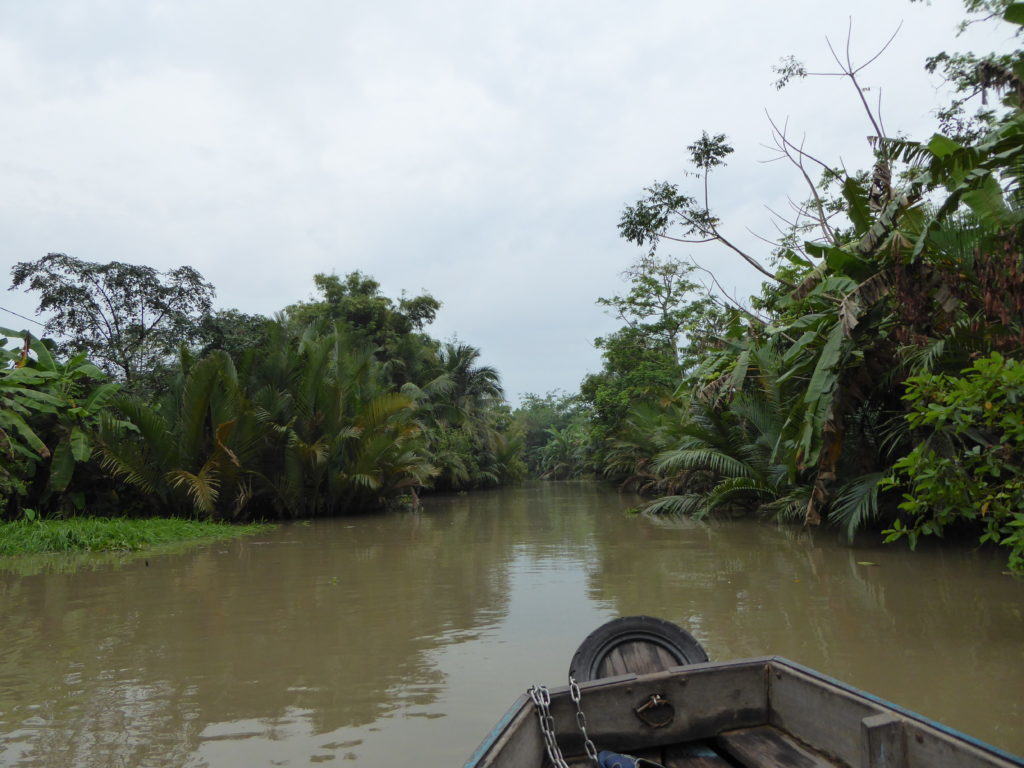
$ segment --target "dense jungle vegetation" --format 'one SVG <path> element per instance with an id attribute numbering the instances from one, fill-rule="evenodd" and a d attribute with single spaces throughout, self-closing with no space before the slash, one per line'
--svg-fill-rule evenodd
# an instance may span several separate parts
<path id="1" fill-rule="evenodd" d="M 937 113 L 939 132 L 920 142 L 887 133 L 859 78 L 864 67 L 830 45 L 837 69 L 816 74 L 789 56 L 776 67 L 778 88 L 820 74 L 848 81 L 870 130 L 871 168 L 852 171 L 811 154 L 782 124 L 771 123 L 774 149 L 806 185 L 806 197 L 776 216 L 778 233 L 755 255 L 734 242 L 710 205 L 715 175 L 733 151 L 725 134 L 704 133 L 688 146 L 690 188 L 657 181 L 623 211 L 618 232 L 643 253 L 624 274 L 624 292 L 598 302 L 623 322 L 618 331 L 596 340 L 605 363 L 572 394 L 526 395 L 514 414 L 506 404 L 497 370 L 480 363 L 480 350 L 460 342 L 440 342 L 425 332 L 441 307 L 432 295 L 387 297 L 367 274 L 315 275 L 317 298 L 289 305 L 273 318 L 213 308 L 213 287 L 189 266 L 166 272 L 118 262 L 100 264 L 56 253 L 14 266 L 11 286 L 36 293 L 51 341 L 23 331 L 6 330 L 0 386 L 0 516 L 11 520 L 96 515 L 153 515 L 231 520 L 313 517 L 415 503 L 422 491 L 484 488 L 534 475 L 554 479 L 599 476 L 651 497 L 649 513 L 749 515 L 855 532 L 872 527 L 892 542 L 963 529 L 1007 548 L 1011 569 L 1024 572 L 1024 207 L 1024 58 L 1021 51 L 1001 55 L 937 54 L 925 66 L 948 81 L 954 98 Z M 728 295 L 712 273 L 665 251 L 692 244 L 716 245 L 764 275 L 760 293 L 745 300 Z M 968 20 L 1024 25 L 1024 2 L 967 0 Z"/>
<path id="2" fill-rule="evenodd" d="M 521 450 L 496 370 L 480 363 L 480 350 L 459 342 L 438 342 L 424 331 L 441 306 L 431 295 L 389 299 L 376 281 L 362 273 L 314 276 L 319 299 L 289 305 L 273 319 L 212 308 L 213 287 L 188 266 L 162 274 L 142 265 L 89 263 L 60 253 L 15 265 L 12 285 L 36 292 L 50 318 L 46 328 L 60 343 L 9 330 L 0 382 L 0 485 L 4 517 L 41 519 L 77 515 L 153 515 L 233 520 L 310 517 L 374 509 L 397 503 L 414 504 L 423 489 L 459 490 L 497 485 L 523 476 Z"/>
<path id="3" fill-rule="evenodd" d="M 604 356 L 603 370 L 586 378 L 577 394 L 527 395 L 519 413 L 530 468 L 549 478 L 602 476 L 656 498 L 645 507 L 651 513 L 751 515 L 812 525 L 831 524 L 852 535 L 861 528 L 881 528 L 887 541 L 938 535 L 951 528 L 980 533 L 980 539 L 1006 546 L 1011 569 L 1024 572 L 1024 207 L 1024 58 L 1021 51 L 991 56 L 939 53 L 925 64 L 950 84 L 953 100 L 938 112 L 938 133 L 920 142 L 888 134 L 860 76 L 868 62 L 854 62 L 844 46 L 828 44 L 836 67 L 816 74 L 790 56 L 776 67 L 777 87 L 818 74 L 849 82 L 869 131 L 874 167 L 856 172 L 816 156 L 782 124 L 770 122 L 775 158 L 789 163 L 806 185 L 806 197 L 775 216 L 778 232 L 757 255 L 736 244 L 712 209 L 713 178 L 733 150 L 724 134 L 705 133 L 689 146 L 688 187 L 658 181 L 622 212 L 620 235 L 645 251 L 625 274 L 625 293 L 598 301 L 623 322 L 620 330 L 596 341 Z M 759 294 L 743 301 L 726 293 L 712 273 L 666 252 L 693 244 L 715 244 L 765 277 Z M 1024 4 L 999 0 L 967 0 L 968 25 L 977 22 L 1024 25 Z"/>

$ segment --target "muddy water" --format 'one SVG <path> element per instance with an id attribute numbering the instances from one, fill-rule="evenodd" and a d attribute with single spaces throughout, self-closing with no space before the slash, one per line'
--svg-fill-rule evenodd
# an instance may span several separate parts
<path id="1" fill-rule="evenodd" d="M 959 548 L 932 548 L 912 555 L 901 548 L 845 548 L 832 538 L 744 522 L 667 525 L 622 514 L 633 501 L 590 484 L 548 484 L 430 501 L 423 512 L 284 526 L 265 536 L 119 564 L 103 561 L 70 573 L 0 573 L 0 766 L 197 766 L 225 767 L 334 765 L 439 767 L 460 765 L 515 696 L 533 681 L 562 682 L 571 652 L 592 627 L 615 615 L 645 613 L 668 617 L 690 628 L 718 660 L 777 652 L 1012 751 L 1024 753 L 1024 584 L 1002 575 L 1000 558 Z"/>

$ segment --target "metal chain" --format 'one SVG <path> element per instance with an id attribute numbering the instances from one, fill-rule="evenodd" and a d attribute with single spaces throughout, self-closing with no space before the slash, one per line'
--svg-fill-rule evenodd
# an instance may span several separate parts
<path id="1" fill-rule="evenodd" d="M 534 703 L 548 756 L 554 768 L 569 768 L 558 745 L 554 727 L 554 721 L 550 711 L 551 696 L 547 687 L 542 685 L 533 685 L 528 690 L 528 694 Z M 589 736 L 586 729 L 587 721 L 581 706 L 581 692 L 579 686 L 571 675 L 569 681 L 569 688 L 570 696 L 576 707 L 576 722 L 583 737 L 585 749 L 588 757 L 595 765 L 599 765 L 597 748 Z"/>
<path id="2" fill-rule="evenodd" d="M 599 765 L 597 748 L 589 736 L 586 728 L 587 720 L 581 706 L 581 692 L 579 686 L 573 677 L 570 674 L 569 679 L 570 696 L 577 708 L 576 716 L 577 724 L 584 740 L 584 745 L 587 755 L 595 765 Z"/>
<path id="3" fill-rule="evenodd" d="M 534 703 L 537 713 L 548 756 L 554 768 L 569 768 L 558 746 L 554 730 L 554 722 L 549 709 L 551 699 L 548 687 L 541 685 L 535 685 L 528 688 L 528 693 Z"/>

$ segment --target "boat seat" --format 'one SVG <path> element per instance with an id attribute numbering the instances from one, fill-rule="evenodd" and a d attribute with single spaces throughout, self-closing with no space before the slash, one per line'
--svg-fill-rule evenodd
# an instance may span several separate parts
<path id="1" fill-rule="evenodd" d="M 723 732 L 715 741 L 719 749 L 747 768 L 837 768 L 838 764 L 829 760 L 820 753 L 802 744 L 780 730 L 771 726 L 759 726 Z"/>

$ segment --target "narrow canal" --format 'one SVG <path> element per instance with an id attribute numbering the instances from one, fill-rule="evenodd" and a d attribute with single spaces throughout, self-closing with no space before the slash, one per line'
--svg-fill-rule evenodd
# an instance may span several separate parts
<path id="1" fill-rule="evenodd" d="M 422 512 L 285 525 L 262 537 L 114 563 L 102 558 L 70 572 L 0 569 L 0 766 L 251 768 L 255 766 L 459 766 L 515 697 L 533 681 L 561 684 L 574 648 L 593 627 L 617 615 L 644 613 L 670 618 L 693 631 L 715 660 L 773 653 L 786 656 L 1016 753 L 1024 750 L 1024 582 L 1004 576 L 1000 555 L 954 547 L 931 547 L 913 554 L 898 546 L 847 548 L 834 537 L 749 522 L 663 523 L 623 514 L 635 500 L 591 483 L 554 483 L 428 500 Z"/>

